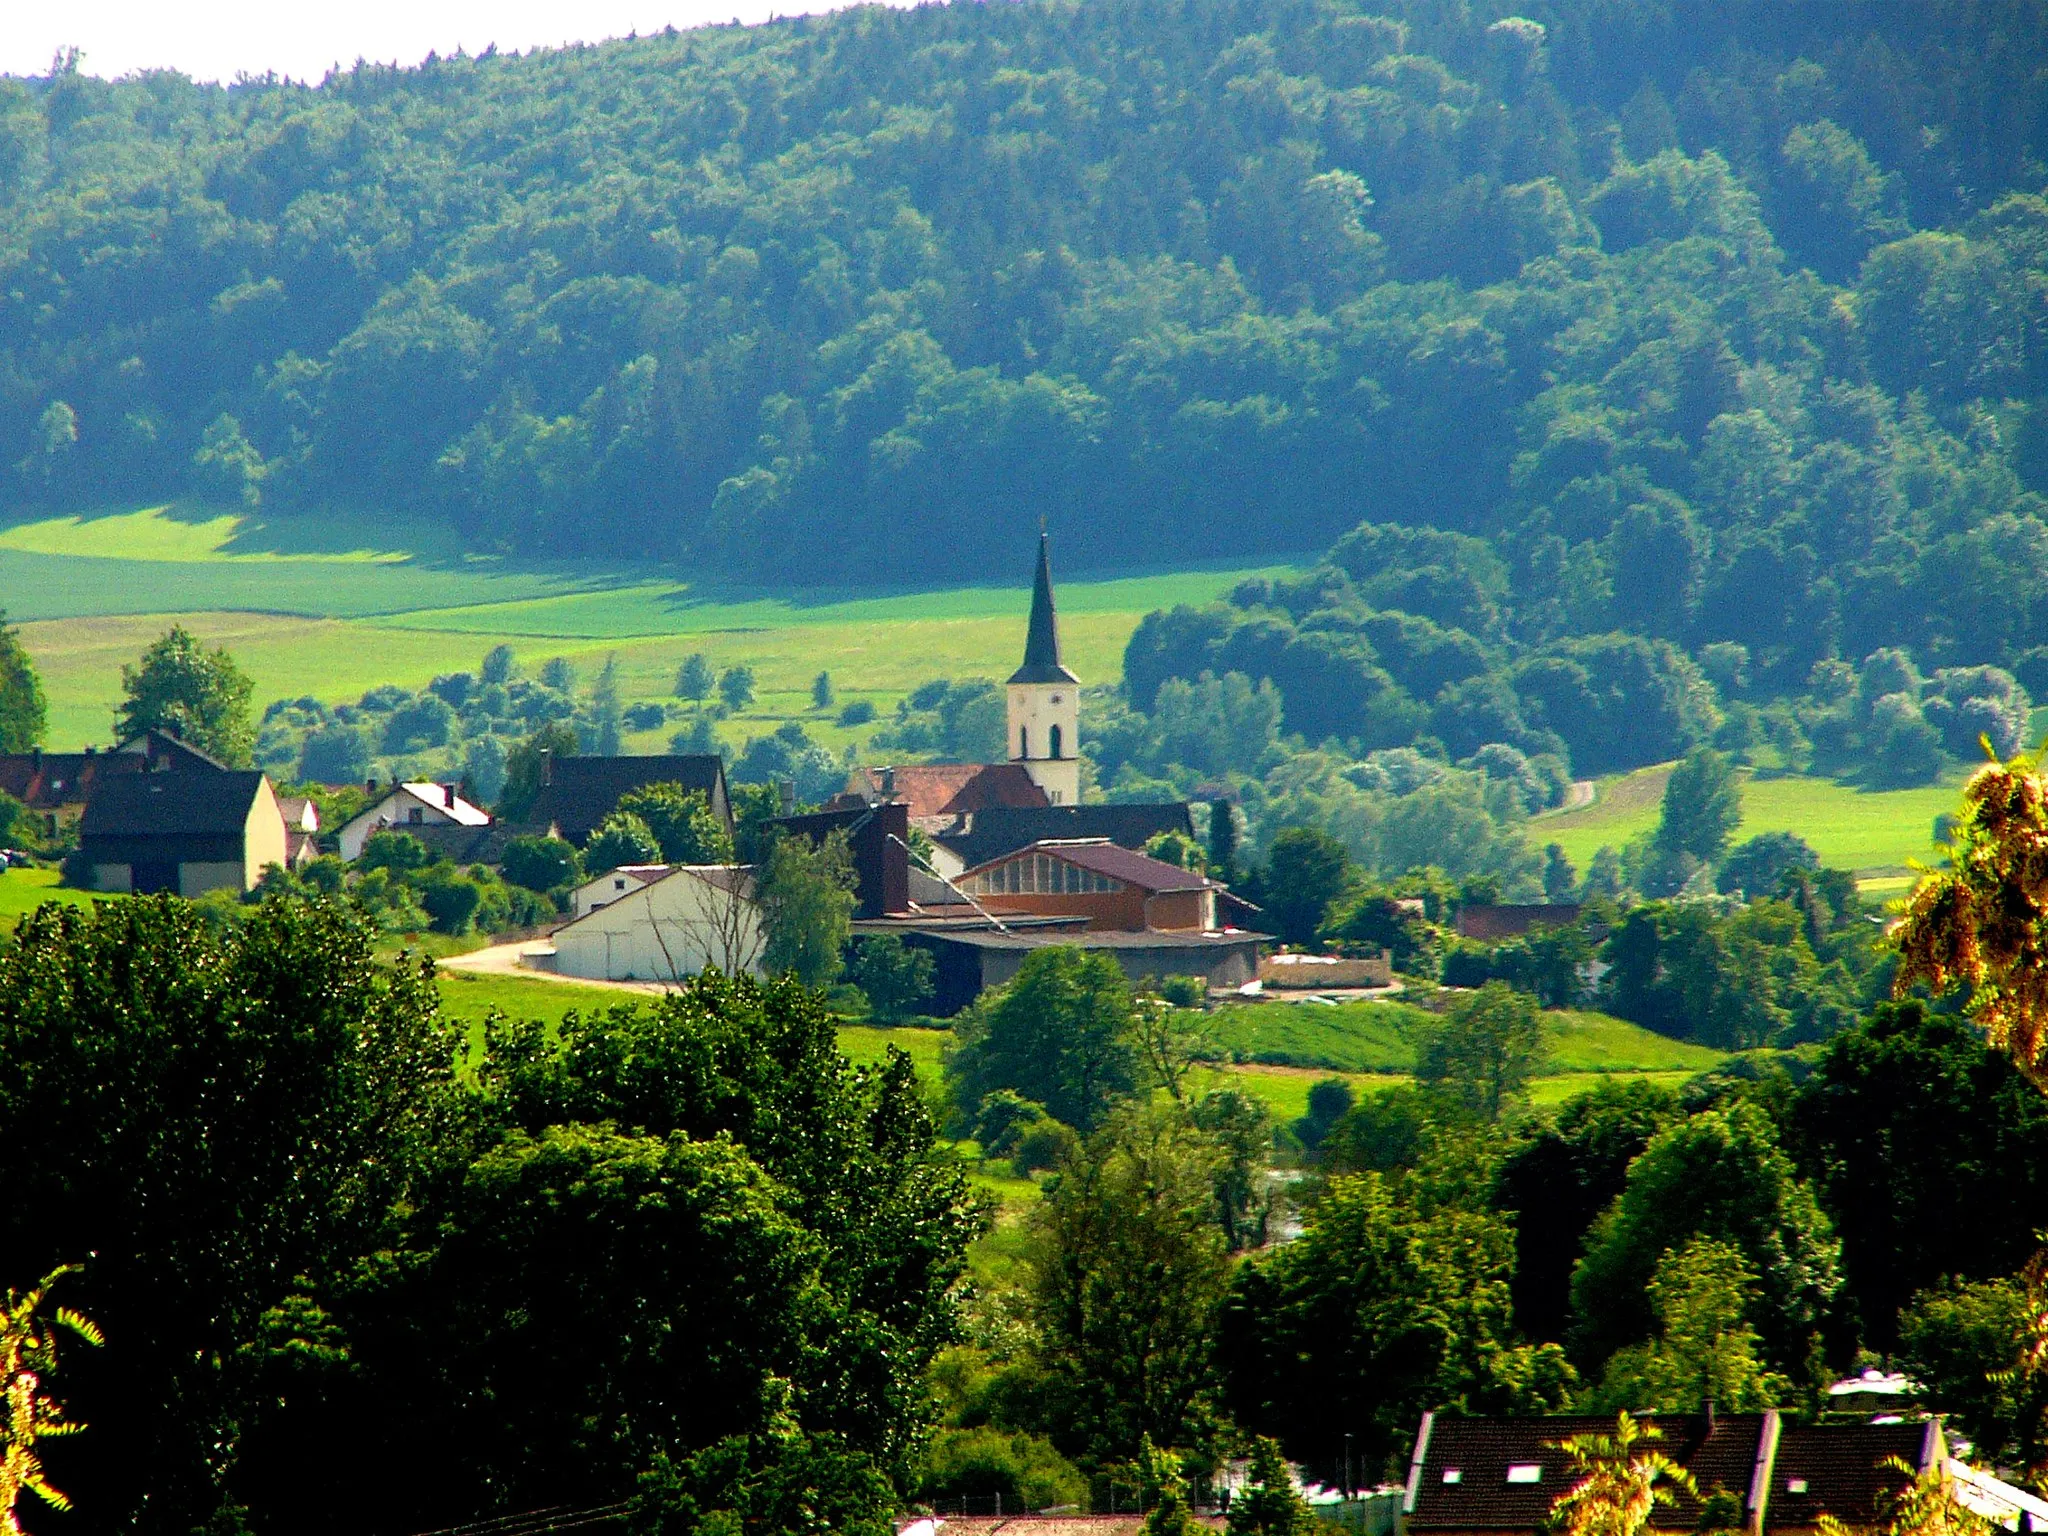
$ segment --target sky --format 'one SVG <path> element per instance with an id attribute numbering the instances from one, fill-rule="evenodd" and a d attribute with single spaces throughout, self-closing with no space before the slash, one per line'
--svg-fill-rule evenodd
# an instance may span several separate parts
<path id="1" fill-rule="evenodd" d="M 85 72 L 110 79 L 147 68 L 175 68 L 197 79 L 220 81 L 269 72 L 316 82 L 333 64 L 351 65 L 359 58 L 384 63 L 416 64 L 430 52 L 480 51 L 494 43 L 504 52 L 677 28 L 831 9 L 844 0 L 0 0 L 0 74 L 41 74 L 60 47 L 78 47 Z"/>

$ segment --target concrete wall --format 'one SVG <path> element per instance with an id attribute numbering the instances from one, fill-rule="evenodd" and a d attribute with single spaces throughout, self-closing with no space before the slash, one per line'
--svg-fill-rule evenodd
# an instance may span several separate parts
<path id="1" fill-rule="evenodd" d="M 227 890 L 242 893 L 251 888 L 253 881 L 245 884 L 245 867 L 240 862 L 185 862 L 178 865 L 179 882 L 178 889 L 180 895 L 190 899 L 214 890 Z M 274 862 L 282 863 L 282 856 Z"/>
<path id="2" fill-rule="evenodd" d="M 126 893 L 133 891 L 133 879 L 132 866 L 126 863 L 93 865 L 92 887 L 96 891 Z"/>

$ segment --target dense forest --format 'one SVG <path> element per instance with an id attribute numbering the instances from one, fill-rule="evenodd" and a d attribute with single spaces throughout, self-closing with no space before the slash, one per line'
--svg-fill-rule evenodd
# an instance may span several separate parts
<path id="1" fill-rule="evenodd" d="M 875 8 L 551 52 L 205 88 L 168 72 L 107 84 L 61 59 L 45 77 L 0 82 L 0 442 L 10 501 L 62 509 L 187 490 L 301 516 L 331 505 L 445 519 L 474 547 L 548 556 L 635 551 L 759 579 L 901 581 L 913 546 L 921 579 L 1012 572 L 1025 530 L 1047 518 L 1071 568 L 1317 551 L 1363 519 L 1478 535 L 1518 597 L 1501 621 L 1537 638 L 1612 629 L 1811 659 L 1903 643 L 1934 663 L 2005 661 L 2048 577 L 2036 487 L 2048 484 L 2045 124 L 2036 80 L 2048 26 L 2032 4 L 1658 4 L 1645 0 L 1389 0 L 1365 12 L 1334 0 Z"/>

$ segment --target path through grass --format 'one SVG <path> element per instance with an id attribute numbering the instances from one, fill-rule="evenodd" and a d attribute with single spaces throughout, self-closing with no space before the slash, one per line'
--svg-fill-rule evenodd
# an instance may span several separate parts
<path id="1" fill-rule="evenodd" d="M 1815 776 L 1746 777 L 1743 788 L 1743 817 L 1735 835 L 1738 841 L 1769 831 L 1793 831 L 1814 847 L 1826 866 L 1870 873 L 1902 873 L 1910 859 L 1929 861 L 1936 857 L 1932 839 L 1934 817 L 1955 809 L 1962 771 L 1958 770 L 1937 785 L 1877 792 Z M 1530 841 L 1538 846 L 1558 842 L 1581 871 L 1603 844 L 1618 849 L 1635 837 L 1655 830 L 1665 785 L 1673 765 L 1665 764 L 1598 781 L 1596 802 L 1584 809 L 1536 818 L 1529 826 Z"/>

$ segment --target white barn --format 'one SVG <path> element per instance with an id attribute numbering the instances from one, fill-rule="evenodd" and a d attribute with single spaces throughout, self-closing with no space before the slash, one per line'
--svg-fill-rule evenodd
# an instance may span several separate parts
<path id="1" fill-rule="evenodd" d="M 750 866 L 682 865 L 555 930 L 550 968 L 560 974 L 594 980 L 676 982 L 709 968 L 760 975 L 764 938 Z"/>

